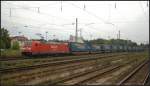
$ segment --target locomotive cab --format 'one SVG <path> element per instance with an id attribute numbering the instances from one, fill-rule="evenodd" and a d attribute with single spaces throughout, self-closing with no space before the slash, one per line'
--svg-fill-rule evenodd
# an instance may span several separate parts
<path id="1" fill-rule="evenodd" d="M 22 53 L 22 55 L 32 55 L 33 53 L 33 48 L 38 46 L 39 45 L 39 41 L 27 41 L 26 43 L 25 41 L 23 48 L 21 49 Z"/>
<path id="2" fill-rule="evenodd" d="M 27 41 L 27 43 L 26 41 L 21 49 L 22 55 L 31 55 L 32 53 L 31 49 L 32 45 L 32 42 L 31 41 Z"/>

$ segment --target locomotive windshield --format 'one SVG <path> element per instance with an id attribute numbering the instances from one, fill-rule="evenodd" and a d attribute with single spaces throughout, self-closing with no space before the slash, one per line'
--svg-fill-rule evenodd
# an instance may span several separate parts
<path id="1" fill-rule="evenodd" d="M 32 42 L 33 41 L 26 41 L 24 44 L 24 46 L 31 46 Z"/>

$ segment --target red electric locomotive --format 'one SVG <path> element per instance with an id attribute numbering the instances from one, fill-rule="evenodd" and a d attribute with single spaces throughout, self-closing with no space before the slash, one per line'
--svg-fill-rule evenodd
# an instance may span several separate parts
<path id="1" fill-rule="evenodd" d="M 44 42 L 36 41 L 32 41 L 30 42 L 26 42 L 23 48 L 22 49 L 22 54 L 25 55 L 38 55 L 53 54 L 69 54 L 69 44 L 67 43 L 58 43 L 54 42 L 56 43 L 52 42 Z"/>

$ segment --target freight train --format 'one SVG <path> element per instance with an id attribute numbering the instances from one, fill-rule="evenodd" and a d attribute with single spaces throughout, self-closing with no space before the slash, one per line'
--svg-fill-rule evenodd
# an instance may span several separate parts
<path id="1" fill-rule="evenodd" d="M 98 53 L 102 53 L 119 52 L 129 52 L 138 51 L 142 51 L 145 49 L 141 46 L 129 46 L 125 45 L 123 46 L 119 45 L 115 45 L 101 44 L 100 45 L 96 44 L 92 44 L 89 42 L 84 43 L 68 42 L 62 43 L 64 42 L 59 43 L 61 42 L 46 42 L 36 41 L 33 41 L 29 42 L 25 43 L 25 44 L 22 49 L 22 51 L 21 51 L 23 55 L 31 56 L 32 55 L 52 55 L 69 54 L 87 54 Z"/>

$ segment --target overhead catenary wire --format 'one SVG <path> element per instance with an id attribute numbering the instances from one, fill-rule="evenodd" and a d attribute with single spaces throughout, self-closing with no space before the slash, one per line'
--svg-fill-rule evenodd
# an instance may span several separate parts
<path id="1" fill-rule="evenodd" d="M 70 23 L 66 24 L 68 23 L 64 24 L 60 24 L 48 23 L 44 24 L 46 23 L 40 24 L 42 23 L 36 24 L 39 26 L 34 26 L 31 24 L 27 25 L 29 24 L 23 24 L 20 22 L 13 22 L 16 24 L 21 24 L 22 26 L 26 26 L 30 28 L 32 27 L 36 28 L 40 28 L 46 25 L 47 26 L 57 26 L 61 27 L 67 25 L 74 25 L 74 23 Z M 19 19 L 23 17 L 14 16 L 12 17 L 17 17 L 15 18 Z M 59 30 L 57 29 L 50 29 L 53 30 Z M 69 30 L 74 30 L 72 29 L 66 29 Z M 86 23 L 81 23 L 84 24 Z M 6 13 L 5 15 L 7 15 Z M 35 21 L 37 21 L 36 19 Z M 13 20 L 14 20 L 14 19 L 13 18 Z M 27 20 L 28 20 L 28 19 L 27 18 Z M 33 20 L 33 19 L 32 18 L 32 20 Z M 14 24 L 13 23 L 13 25 L 14 25 Z M 61 30 L 62 30 L 62 29 L 61 28 Z M 65 31 L 66 31 L 66 30 L 65 29 Z"/>
<path id="2" fill-rule="evenodd" d="M 73 25 L 75 23 L 65 24 L 59 24 L 61 25 L 56 24 L 52 23 L 54 24 L 50 23 L 46 23 L 48 24 L 42 23 L 44 24 L 40 24 L 39 26 L 44 25 L 51 25 L 60 26 L 69 25 Z M 12 16 L 18 18 L 22 18 L 24 17 Z M 37 21 L 36 19 L 35 21 Z M 7 14 L 6 13 L 6 15 L 7 15 Z M 33 20 L 33 19 L 32 18 L 32 20 Z"/>
<path id="3" fill-rule="evenodd" d="M 23 7 L 19 5 L 15 5 L 17 4 L 14 5 L 19 7 L 17 8 L 11 8 L 14 9 L 22 9 L 33 12 L 35 12 L 29 9 L 31 8 L 36 8 L 37 10 L 39 6 L 37 7 L 28 7 L 30 8 L 27 7 Z M 43 12 L 39 12 L 41 13 L 37 13 L 43 15 L 50 16 L 54 18 L 54 17 L 57 18 L 62 19 L 66 21 L 66 20 L 69 21 L 67 20 L 71 21 L 69 19 L 61 18 L 63 17 L 54 16 L 51 14 L 45 13 Z M 15 4 L 10 3 L 13 5 Z M 40 8 L 41 8 L 41 7 L 40 6 Z M 6 7 L 6 9 L 7 9 L 7 8 Z M 28 8 L 28 9 L 27 10 L 27 8 Z"/>
<path id="4" fill-rule="evenodd" d="M 143 7 L 141 1 L 139 1 L 139 4 L 144 14 L 146 19 L 147 19 L 146 16 L 147 15 L 146 12 L 145 12 Z"/>
<path id="5" fill-rule="evenodd" d="M 28 9 L 24 9 L 29 11 L 31 10 Z M 40 12 L 39 14 L 41 14 Z M 42 14 L 43 14 L 43 13 L 42 12 Z M 55 25 L 56 25 L 56 24 L 55 23 Z M 58 26 L 58 25 L 57 24 L 57 26 Z"/>
<path id="6" fill-rule="evenodd" d="M 94 14 L 88 11 L 84 11 L 90 14 L 92 14 L 93 17 L 94 16 L 102 21 L 106 24 L 110 24 L 114 26 L 115 25 L 110 22 L 104 20 L 95 15 L 96 14 L 93 15 Z M 83 9 L 71 3 L 72 5 L 82 10 L 83 10 Z M 94 27 L 94 29 L 95 29 L 95 28 Z"/>
<path id="7" fill-rule="evenodd" d="M 122 20 L 128 19 L 125 17 L 127 16 L 122 15 L 118 9 L 116 6 L 117 3 L 115 1 L 115 11 L 117 11 L 120 16 L 122 16 Z M 130 23 L 128 21 L 126 22 L 122 22 L 125 23 Z M 120 22 L 119 21 L 119 23 L 120 23 Z"/>
<path id="8" fill-rule="evenodd" d="M 35 22 L 37 22 L 38 27 L 39 26 L 48 25 L 55 25 L 57 24 L 54 24 L 46 22 L 41 24 L 40 22 L 39 24 L 39 21 L 34 19 L 28 18 L 23 17 L 15 16 L 11 16 L 11 19 L 16 20 L 14 19 L 18 19 L 22 20 L 22 17 L 24 21 L 25 20 L 28 20 L 29 22 L 29 19 Z M 22 22 L 15 22 L 15 24 L 22 24 Z M 30 26 L 32 24 L 27 25 L 29 24 L 23 24 L 26 25 Z M 9 14 L 4 14 L 4 13 L 2 14 L 7 15 Z M 14 25 L 14 24 L 13 23 L 13 25 Z M 59 25 L 57 25 L 57 26 L 58 26 Z"/>
<path id="9" fill-rule="evenodd" d="M 61 26 L 61 25 L 56 25 L 56 26 Z M 41 7 L 40 7 L 40 11 L 41 11 Z M 117 5 L 117 8 L 118 8 L 118 5 Z M 30 9 L 27 9 L 27 10 L 30 10 Z M 48 19 L 51 19 L 48 17 Z M 83 7 L 82 10 L 83 10 Z M 58 18 L 58 19 L 60 19 Z M 145 4 L 146 5 L 146 4 Z M 83 6 L 83 5 L 82 6 Z M 87 5 L 86 5 L 87 6 Z M 24 8 L 23 9 L 24 9 Z M 26 9 L 26 8 L 25 8 Z M 13 15 L 13 14 L 12 14 Z M 99 16 L 98 17 L 99 17 Z M 128 22 L 127 22 L 128 23 Z M 95 24 L 96 24 L 96 23 Z M 50 25 L 50 24 L 49 24 Z"/>
<path id="10" fill-rule="evenodd" d="M 17 17 L 17 20 L 22 20 L 22 17 L 24 21 L 27 20 L 27 21 L 31 20 L 38 23 L 36 24 L 39 25 L 46 25 L 49 24 L 49 25 L 53 25 L 55 24 L 47 23 L 46 21 L 47 24 L 44 23 L 46 22 L 42 23 L 44 24 L 39 23 L 39 21 L 34 19 L 28 18 L 17 16 L 13 16 L 15 15 L 11 16 L 11 19 L 15 20 Z M 20 24 L 23 22 L 14 22 Z M 4 15 L 8 15 L 9 14 L 3 13 Z"/>
<path id="11" fill-rule="evenodd" d="M 99 19 L 99 20 L 104 22 L 105 24 L 109 24 L 114 25 L 112 23 L 105 20 L 101 18 L 93 13 L 86 10 L 84 12 L 88 13 L 89 15 L 93 16 L 97 19 Z M 80 7 L 72 3 L 68 3 L 77 8 L 78 8 L 83 11 L 84 10 Z"/>
<path id="12" fill-rule="evenodd" d="M 63 29 L 57 28 L 53 28 L 48 30 L 58 30 L 65 31 L 69 31 L 74 30 L 69 28 L 67 29 Z M 42 29 L 39 25 L 39 27 L 31 25 L 27 25 L 26 29 L 29 29 L 31 28 L 36 30 L 37 31 L 36 27 L 37 28 L 41 28 Z M 19 22 L 15 22 L 11 25 L 14 25 L 18 23 Z M 28 33 L 34 33 L 32 32 L 34 31 L 30 32 L 30 30 L 28 30 L 28 31 Z M 21 25 L 24 26 L 24 24 Z M 20 26 L 19 25 L 19 27 L 20 27 Z M 45 27 L 45 29 L 46 29 L 46 28 Z"/>
<path id="13" fill-rule="evenodd" d="M 41 8 L 44 8 L 44 7 L 49 7 L 54 5 L 59 4 L 58 2 L 52 3 L 52 4 L 47 4 L 47 5 L 40 5 Z M 40 6 L 30 6 L 30 7 L 24 7 L 25 9 L 36 8 Z M 14 5 L 12 2 L 11 3 L 8 3 L 8 2 L 3 2 L 7 4 L 11 4 Z M 16 8 L 16 7 L 15 8 L 13 7 L 14 9 L 22 9 L 22 8 Z M 3 8 L 3 9 L 9 9 L 9 8 Z M 16 4 L 15 4 L 16 5 Z"/>

